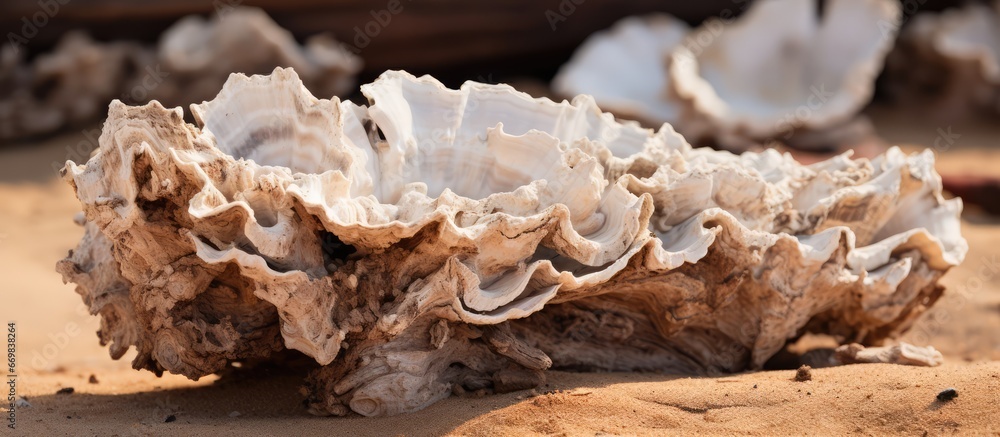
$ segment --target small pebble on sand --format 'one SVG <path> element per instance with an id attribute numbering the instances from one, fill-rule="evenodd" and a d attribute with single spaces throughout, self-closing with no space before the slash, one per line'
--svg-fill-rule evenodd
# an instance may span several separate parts
<path id="1" fill-rule="evenodd" d="M 958 393 L 956 389 L 952 388 L 947 388 L 939 393 L 936 397 L 938 401 L 945 402 L 950 401 L 958 397 Z"/>
<path id="2" fill-rule="evenodd" d="M 811 367 L 807 365 L 803 365 L 797 369 L 796 374 L 794 380 L 800 382 L 808 381 L 812 380 Z"/>

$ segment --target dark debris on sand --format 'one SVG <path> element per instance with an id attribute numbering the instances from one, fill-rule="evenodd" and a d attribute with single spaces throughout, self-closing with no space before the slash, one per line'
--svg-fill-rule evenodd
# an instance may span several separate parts
<path id="1" fill-rule="evenodd" d="M 958 397 L 958 393 L 956 389 L 952 388 L 947 388 L 939 393 L 936 397 L 937 401 L 944 402 L 950 401 Z"/>
<path id="2" fill-rule="evenodd" d="M 793 381 L 799 382 L 803 382 L 812 380 L 811 367 L 807 365 L 802 365 L 797 369 L 796 374 Z"/>

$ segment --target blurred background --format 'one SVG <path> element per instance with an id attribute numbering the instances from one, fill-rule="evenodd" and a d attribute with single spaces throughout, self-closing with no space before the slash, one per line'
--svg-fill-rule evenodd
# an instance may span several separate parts
<path id="1" fill-rule="evenodd" d="M 0 3 L 0 30 L 5 37 L 0 53 L 0 142 L 6 162 L 14 163 L 0 179 L 41 181 L 52 177 L 65 160 L 83 161 L 96 146 L 101 121 L 112 98 L 134 105 L 157 99 L 166 106 L 185 106 L 213 98 L 230 73 L 265 74 L 277 66 L 294 67 L 312 92 L 323 99 L 335 96 L 364 103 L 357 86 L 371 81 L 387 69 L 403 69 L 417 75 L 430 74 L 453 88 L 467 80 L 510 84 L 532 95 L 568 99 L 578 94 L 593 94 L 603 109 L 654 128 L 668 121 L 694 144 L 737 151 L 786 146 L 802 161 L 813 161 L 851 148 L 860 156 L 875 156 L 889 144 L 911 144 L 939 151 L 995 145 L 991 129 L 1000 108 L 1000 32 L 997 11 L 989 1 L 900 0 L 898 18 L 854 16 L 827 23 L 845 42 L 841 48 L 867 50 L 879 41 L 849 41 L 863 28 L 877 29 L 889 43 L 873 57 L 862 82 L 873 90 L 862 92 L 848 120 L 815 129 L 793 127 L 783 141 L 774 134 L 747 138 L 689 116 L 664 117 L 657 101 L 666 99 L 667 56 L 672 46 L 685 45 L 697 51 L 734 44 L 712 24 L 736 25 L 753 4 L 752 0 L 662 1 L 561 0 L 472 3 L 455 0 L 320 1 L 182 0 L 158 2 L 114 0 L 12 0 Z M 987 210 L 998 211 L 996 172 L 956 170 L 945 175 L 948 188 Z M 776 109 L 785 115 L 774 124 L 803 121 L 802 110 L 794 101 Z M 774 23 L 758 23 L 759 33 L 779 35 L 791 18 L 776 16 Z M 763 79 L 751 73 L 737 73 L 744 86 L 759 87 Z M 815 8 L 820 21 L 828 0 L 801 1 Z M 40 165 L 27 164 L 27 149 L 42 160 Z M 643 34 L 648 48 L 627 38 Z M 756 49 L 766 58 L 766 37 Z M 984 59 L 969 60 L 970 54 L 984 51 Z M 802 90 L 817 90 L 814 83 L 801 83 Z M 811 53 L 823 56 L 824 48 L 818 45 Z M 683 44 L 671 40 L 685 36 L 691 41 Z M 796 87 L 784 77 L 778 85 Z M 833 60 L 850 65 L 855 59 Z"/>
<path id="2" fill-rule="evenodd" d="M 491 75 L 498 81 L 527 76 L 547 82 L 587 37 L 625 17 L 663 11 L 694 26 L 727 10 L 736 15 L 742 13 L 753 0 L 706 0 L 694 2 L 662 0 L 511 0 L 495 2 L 471 2 L 455 0 L 346 1 L 342 0 L 180 0 L 158 1 L 98 0 L 52 0 L 58 9 L 45 20 L 33 21 L 43 2 L 37 0 L 8 0 L 0 4 L 0 32 L 26 36 L 28 57 L 51 51 L 68 31 L 85 31 L 97 41 L 133 41 L 155 45 L 168 28 L 189 15 L 209 16 L 239 7 L 259 7 L 300 42 L 316 34 L 329 33 L 338 40 L 355 46 L 364 66 L 359 75 L 359 84 L 368 82 L 387 69 L 404 69 L 418 75 L 431 74 L 450 86 L 460 85 L 464 80 Z M 934 12 L 966 3 L 958 0 L 910 0 L 921 11 Z M 22 16 L 33 24 L 47 21 L 45 25 L 25 26 Z M 377 32 L 368 22 L 384 23 Z M 391 18 L 379 17 L 381 11 L 389 11 Z M 31 27 L 38 27 L 36 35 L 28 37 Z M 391 4 L 398 5 L 399 12 L 390 11 Z"/>
<path id="3" fill-rule="evenodd" d="M 730 42 L 711 23 L 736 26 L 756 2 L 745 0 L 665 1 L 645 0 L 508 0 L 488 3 L 459 0 L 276 0 L 272 1 L 230 0 L 6 0 L 0 3 L 0 31 L 4 37 L 0 55 L 0 274 L 7 282 L 0 288 L 1 318 L 20 320 L 23 359 L 38 371 L 76 364 L 127 367 L 129 357 L 114 363 L 92 335 L 99 325 L 53 268 L 83 234 L 72 218 L 80 210 L 71 188 L 57 177 L 66 160 L 84 163 L 98 144 L 101 122 L 112 98 L 134 105 L 157 99 L 167 105 L 184 106 L 212 98 L 231 72 L 268 73 L 276 66 L 293 66 L 315 95 L 365 101 L 356 88 L 388 69 L 404 69 L 416 75 L 431 74 L 453 88 L 467 80 L 509 84 L 529 94 L 560 99 L 583 93 L 596 95 L 602 108 L 654 128 L 669 120 L 695 144 L 739 151 L 777 147 L 809 162 L 853 149 L 857 157 L 873 156 L 896 144 L 911 152 L 933 149 L 947 189 L 965 200 L 964 231 L 972 246 L 966 263 L 944 278 L 953 293 L 939 303 L 904 339 L 918 345 L 933 344 L 947 356 L 970 361 L 1000 358 L 1000 219 L 1000 125 L 998 121 L 1000 70 L 1000 16 L 989 2 L 907 0 L 899 2 L 901 14 L 885 21 L 839 21 L 824 37 L 860 49 L 863 91 L 855 93 L 853 85 L 833 86 L 830 92 L 851 94 L 854 106 L 833 125 L 815 126 L 784 136 L 780 130 L 747 136 L 739 128 L 724 137 L 713 119 L 664 118 L 640 104 L 628 107 L 628 99 L 645 100 L 648 105 L 686 103 L 665 89 L 668 51 L 635 52 L 657 39 L 610 39 L 606 47 L 587 42 L 617 34 L 605 32 L 627 17 L 667 14 L 680 36 L 693 35 L 698 50 Z M 953 46 L 928 40 L 949 29 L 958 30 L 957 40 L 977 43 L 979 58 L 951 56 Z M 854 39 L 862 25 L 877 29 L 886 51 L 866 50 L 880 43 Z M 750 34 L 780 34 L 785 19 L 779 14 Z M 838 51 L 823 52 L 823 43 L 804 49 L 841 65 Z M 763 56 L 784 48 L 763 44 L 750 50 Z M 802 104 L 780 101 L 793 116 Z M 656 35 L 645 23 L 629 29 Z M 617 101 L 615 85 L 629 85 Z M 713 59 L 699 59 L 704 71 Z M 586 75 L 605 68 L 608 75 Z M 817 57 L 801 55 L 807 64 Z M 54 344 L 58 353 L 44 352 Z M 744 86 L 755 91 L 756 81 Z"/>

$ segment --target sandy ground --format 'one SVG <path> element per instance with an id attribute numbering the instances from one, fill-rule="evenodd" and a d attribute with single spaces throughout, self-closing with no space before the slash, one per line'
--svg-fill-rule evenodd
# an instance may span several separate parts
<path id="1" fill-rule="evenodd" d="M 17 322 L 19 376 L 17 390 L 32 406 L 16 410 L 18 435 L 157 435 L 172 432 L 196 435 L 315 435 L 562 434 L 576 435 L 719 434 L 887 434 L 930 435 L 959 433 L 1000 435 L 1000 219 L 969 210 L 965 216 L 964 231 L 972 247 L 965 263 L 944 277 L 949 294 L 903 338 L 918 345 L 933 345 L 945 354 L 946 364 L 935 369 L 885 365 L 859 365 L 813 370 L 813 381 L 793 382 L 793 370 L 768 371 L 710 378 L 692 378 L 654 374 L 583 374 L 550 372 L 548 385 L 536 391 L 472 398 L 453 397 L 415 414 L 386 418 L 316 418 L 304 413 L 298 376 L 260 372 L 194 381 L 130 370 L 128 357 L 113 362 L 96 340 L 97 318 L 88 315 L 71 285 L 63 284 L 54 267 L 83 233 L 71 220 L 78 208 L 70 188 L 55 179 L 55 168 L 65 159 L 81 160 L 91 143 L 85 130 L 36 143 L 0 149 L 0 322 Z M 871 112 L 879 131 L 891 143 L 931 145 L 949 127 L 961 137 L 939 150 L 939 170 L 1000 175 L 999 129 L 979 126 L 940 126 L 878 111 Z M 957 400 L 936 402 L 935 395 L 951 386 L 959 392 Z M 73 394 L 55 394 L 66 386 L 75 389 Z"/>

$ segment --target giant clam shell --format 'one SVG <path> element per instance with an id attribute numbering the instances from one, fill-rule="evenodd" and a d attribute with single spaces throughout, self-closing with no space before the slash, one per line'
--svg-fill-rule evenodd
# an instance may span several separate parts
<path id="1" fill-rule="evenodd" d="M 844 123 L 856 114 L 870 99 L 885 56 L 892 47 L 901 12 L 899 3 L 891 0 L 832 0 L 825 2 L 821 18 L 817 18 L 817 1 L 765 0 L 756 3 L 736 21 L 723 27 L 718 36 L 705 43 L 684 44 L 671 53 L 669 67 L 673 92 L 690 105 L 691 110 L 707 120 L 712 129 L 721 131 L 720 142 L 734 144 L 744 137 L 754 140 L 771 139 L 798 129 L 822 129 Z"/>
<path id="2" fill-rule="evenodd" d="M 892 0 L 834 0 L 825 2 L 821 18 L 817 18 L 818 1 L 762 0 L 753 3 L 746 13 L 736 18 L 713 18 L 691 31 L 677 19 L 663 15 L 626 18 L 607 31 L 594 34 L 579 49 L 553 80 L 553 88 L 564 95 L 591 94 L 602 107 L 623 118 L 636 119 L 653 126 L 669 122 L 690 140 L 713 142 L 729 150 L 744 150 L 774 140 L 802 148 L 823 148 L 851 141 L 869 132 L 865 123 L 854 118 L 873 95 L 874 84 L 900 24 L 900 5 Z"/>
<path id="3" fill-rule="evenodd" d="M 432 78 L 391 71 L 362 88 L 369 105 L 313 98 L 292 70 L 277 69 L 269 76 L 232 75 L 217 99 L 192 107 L 198 126 L 184 124 L 179 107 L 112 105 L 99 150 L 85 165 L 68 164 L 64 171 L 86 212 L 87 233 L 79 248 L 57 267 L 103 320 L 102 340 L 112 342 L 115 357 L 130 344 L 138 349 L 134 367 L 198 377 L 223 370 L 229 362 L 268 360 L 284 349 L 299 350 L 322 366 L 308 375 L 309 410 L 316 414 L 393 414 L 418 410 L 460 389 L 516 390 L 540 384 L 548 367 L 618 370 L 650 369 L 690 373 L 755 369 L 804 330 L 832 334 L 846 342 L 874 343 L 904 329 L 940 295 L 939 277 L 964 257 L 967 247 L 959 232 L 960 200 L 943 200 L 931 153 L 908 156 L 896 149 L 874 160 L 851 160 L 848 154 L 806 167 L 777 152 L 734 154 L 692 147 L 667 124 L 657 133 L 602 112 L 588 95 L 561 102 L 532 98 L 505 85 L 468 83 L 453 91 Z"/>

